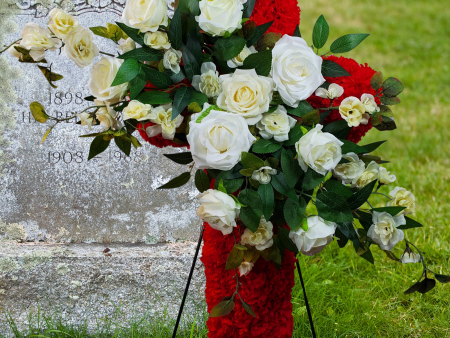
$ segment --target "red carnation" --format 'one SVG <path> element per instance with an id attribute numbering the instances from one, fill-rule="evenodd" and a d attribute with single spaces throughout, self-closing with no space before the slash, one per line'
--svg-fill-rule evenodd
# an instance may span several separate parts
<path id="1" fill-rule="evenodd" d="M 255 21 L 256 25 L 260 25 L 272 21 L 274 21 L 268 32 L 274 32 L 292 35 L 300 20 L 300 10 L 297 0 L 257 0 L 251 18 L 251 20 Z"/>

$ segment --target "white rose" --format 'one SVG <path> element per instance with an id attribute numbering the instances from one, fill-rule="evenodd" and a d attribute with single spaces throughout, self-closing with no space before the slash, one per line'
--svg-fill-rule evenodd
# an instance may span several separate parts
<path id="1" fill-rule="evenodd" d="M 389 194 L 392 198 L 392 200 L 387 203 L 387 206 L 399 206 L 407 208 L 405 209 L 404 209 L 399 213 L 404 214 L 411 214 L 415 212 L 415 196 L 409 191 L 404 188 L 400 187 L 396 187 L 396 188 L 392 190 Z"/>
<path id="2" fill-rule="evenodd" d="M 128 82 L 117 86 L 111 87 L 111 85 L 115 78 L 119 68 L 123 62 L 123 60 L 112 57 L 103 56 L 100 61 L 93 65 L 90 78 L 88 84 L 88 88 L 91 94 L 99 100 L 106 101 L 113 103 L 120 101 L 127 95 L 129 86 Z"/>
<path id="3" fill-rule="evenodd" d="M 272 79 L 263 76 L 259 76 L 254 69 L 246 70 L 242 70 L 238 69 L 232 74 L 221 75 L 219 78 L 223 89 L 217 99 L 217 105 L 221 108 L 245 118 L 248 125 L 254 125 L 262 118 L 262 114 L 268 110 L 271 99 L 272 100 L 274 84 Z"/>
<path id="4" fill-rule="evenodd" d="M 83 126 L 87 126 L 88 127 L 88 131 L 92 129 L 92 125 L 95 125 L 96 123 L 92 115 L 88 113 L 81 113 L 76 115 L 77 116 L 80 118 L 81 125 Z"/>
<path id="5" fill-rule="evenodd" d="M 136 43 L 130 38 L 126 38 L 128 39 L 120 39 L 119 44 L 119 49 L 124 53 L 136 49 Z"/>
<path id="6" fill-rule="evenodd" d="M 164 26 L 168 26 L 167 7 L 165 0 L 127 0 L 122 15 L 122 22 L 128 26 L 138 29 L 144 33 L 149 31 L 153 32 L 157 31 L 160 25 Z"/>
<path id="7" fill-rule="evenodd" d="M 200 10 L 200 15 L 195 17 L 195 19 L 199 24 L 200 28 L 207 33 L 213 36 L 224 36 L 227 32 L 231 34 L 237 29 L 241 28 L 242 17 L 243 13 L 243 5 L 247 0 L 201 0 L 199 4 Z"/>
<path id="8" fill-rule="evenodd" d="M 354 180 L 360 177 L 365 169 L 365 165 L 363 161 L 359 158 L 357 154 L 352 152 L 341 156 L 349 161 L 349 162 L 337 165 L 333 170 L 333 176 L 334 176 L 345 185 L 350 183 Z"/>
<path id="9" fill-rule="evenodd" d="M 258 229 L 254 233 L 249 229 L 247 227 L 241 237 L 241 244 L 248 244 L 255 247 L 257 250 L 261 251 L 272 246 L 273 244 L 273 224 L 269 221 L 264 220 L 266 219 L 262 215 Z"/>
<path id="10" fill-rule="evenodd" d="M 317 216 L 309 217 L 308 216 L 307 221 L 308 228 L 306 232 L 301 228 L 295 231 L 290 231 L 289 236 L 293 241 L 296 245 L 298 249 L 301 253 L 305 255 L 312 256 L 322 251 L 332 240 L 336 228 L 336 224 L 332 222 L 328 222 Z"/>
<path id="11" fill-rule="evenodd" d="M 163 59 L 163 66 L 167 69 L 171 70 L 176 74 L 180 72 L 180 67 L 179 65 L 181 61 L 182 53 L 181 51 L 176 50 L 172 48 L 171 48 L 165 52 Z"/>
<path id="12" fill-rule="evenodd" d="M 99 55 L 99 51 L 98 47 L 94 44 L 92 34 L 88 29 L 82 28 L 67 35 L 64 40 L 65 44 L 64 49 L 65 54 L 79 67 L 82 68 L 86 67 L 93 63 L 95 57 Z"/>
<path id="13" fill-rule="evenodd" d="M 365 108 L 365 111 L 368 113 L 372 113 L 378 111 L 379 111 L 379 109 L 376 103 L 374 96 L 370 94 L 363 94 L 361 97 L 361 101 Z"/>
<path id="14" fill-rule="evenodd" d="M 175 119 L 172 120 L 172 106 L 170 103 L 169 105 L 159 106 L 152 109 L 150 115 L 148 115 L 148 119 L 156 125 L 146 127 L 146 132 L 149 137 L 153 137 L 159 134 L 162 134 L 162 137 L 165 139 L 173 140 L 176 132 L 176 128 L 180 126 L 184 119 L 182 115 L 178 115 Z"/>
<path id="15" fill-rule="evenodd" d="M 256 139 L 250 132 L 244 118 L 240 115 L 236 115 L 226 112 L 214 110 L 210 110 L 209 114 L 198 124 L 196 120 L 202 113 L 193 114 L 189 126 L 189 133 L 187 137 L 196 166 L 201 169 L 214 168 L 212 169 L 228 170 L 234 167 L 240 161 L 241 153 L 248 151 Z M 205 102 L 204 111 L 211 106 Z"/>
<path id="16" fill-rule="evenodd" d="M 383 184 L 387 185 L 395 181 L 396 180 L 396 176 L 394 175 L 390 175 L 390 172 L 387 171 L 387 169 L 383 167 L 379 167 L 379 174 L 378 179 L 381 184 Z"/>
<path id="17" fill-rule="evenodd" d="M 239 271 L 240 277 L 242 277 L 249 274 L 252 269 L 254 265 L 254 263 L 250 262 L 243 261 L 239 267 Z"/>
<path id="18" fill-rule="evenodd" d="M 151 113 L 152 107 L 152 106 L 148 104 L 144 104 L 136 100 L 133 100 L 129 102 L 128 106 L 123 109 L 123 113 L 122 117 L 124 121 L 130 119 L 135 119 L 139 121 L 148 120 Z"/>
<path id="19" fill-rule="evenodd" d="M 168 36 L 166 32 L 157 31 L 155 32 L 149 32 L 145 33 L 144 39 L 144 43 L 148 46 L 155 49 L 168 49 L 171 47 L 171 43 L 169 41 Z"/>
<path id="20" fill-rule="evenodd" d="M 275 112 L 263 114 L 262 119 L 255 125 L 259 130 L 260 135 L 265 139 L 269 139 L 273 137 L 276 141 L 281 142 L 285 141 L 289 139 L 288 135 L 291 128 L 295 127 L 296 120 L 287 114 L 287 111 L 285 107 L 280 104 Z"/>
<path id="21" fill-rule="evenodd" d="M 309 167 L 315 171 L 323 175 L 327 174 L 331 170 L 335 168 L 342 158 L 342 154 L 341 147 L 343 143 L 333 135 L 322 131 L 323 125 L 317 124 L 314 128 L 304 135 L 300 139 L 295 145 L 296 150 L 298 154 L 298 162 L 305 173 Z"/>
<path id="22" fill-rule="evenodd" d="M 373 181 L 374 180 L 378 179 L 379 168 L 378 164 L 374 161 L 371 161 L 367 167 L 362 173 L 359 177 L 355 178 L 351 183 L 352 187 L 362 188 Z"/>
<path id="23" fill-rule="evenodd" d="M 356 127 L 361 124 L 365 125 L 368 123 L 370 116 L 365 113 L 366 109 L 363 103 L 356 97 L 351 96 L 344 99 L 341 103 L 339 109 L 340 114 L 343 119 L 347 122 L 349 127 Z"/>
<path id="24" fill-rule="evenodd" d="M 272 64 L 271 75 L 276 85 L 276 90 L 279 92 L 284 103 L 292 107 L 297 107 L 300 101 L 309 98 L 325 80 L 321 73 L 322 62 L 322 58 L 314 53 L 313 51 L 301 37 L 292 37 L 286 34 L 276 43 L 272 51 Z"/>
<path id="25" fill-rule="evenodd" d="M 249 48 L 246 46 L 244 46 L 243 50 L 235 57 L 232 59 L 227 61 L 227 63 L 228 67 L 232 68 L 236 68 L 243 65 L 244 63 L 244 61 L 247 57 L 248 56 L 254 53 L 257 53 L 256 49 L 252 46 Z"/>
<path id="26" fill-rule="evenodd" d="M 116 120 L 117 112 L 107 104 L 106 103 L 106 107 L 101 107 L 96 113 L 96 117 L 100 124 L 102 126 L 106 129 L 110 129 L 117 130 L 121 128 L 122 124 Z"/>
<path id="27" fill-rule="evenodd" d="M 344 91 L 343 87 L 337 84 L 333 83 L 329 85 L 328 90 L 324 88 L 318 88 L 315 93 L 315 95 L 323 98 L 334 99 L 339 97 L 343 95 Z"/>
<path id="28" fill-rule="evenodd" d="M 404 252 L 400 260 L 400 262 L 404 264 L 411 263 L 416 263 L 421 261 L 421 256 L 417 253 L 413 252 L 410 248 L 407 248 Z"/>
<path id="29" fill-rule="evenodd" d="M 254 171 L 253 172 L 251 178 L 261 184 L 266 184 L 270 183 L 271 179 L 271 176 L 277 174 L 277 170 L 269 166 L 264 166 Z"/>
<path id="30" fill-rule="evenodd" d="M 61 41 L 56 38 L 52 38 L 49 30 L 45 28 L 41 27 L 35 23 L 26 23 L 22 31 L 22 39 L 19 45 L 30 51 L 30 55 L 34 61 L 39 61 L 44 59 L 46 50 L 54 51 L 61 47 Z"/>
<path id="31" fill-rule="evenodd" d="M 204 62 L 201 67 L 201 75 L 194 75 L 192 81 L 192 86 L 197 90 L 204 94 L 208 97 L 213 98 L 218 96 L 222 90 L 222 86 L 219 80 L 219 74 L 214 63 L 212 62 Z"/>
<path id="32" fill-rule="evenodd" d="M 405 219 L 403 215 L 397 216 L 392 216 L 386 212 L 373 212 L 373 216 L 372 219 L 373 223 L 367 232 L 367 236 L 371 238 L 375 243 L 379 245 L 382 250 L 390 250 L 400 241 L 404 239 L 404 234 L 402 230 L 398 229 L 397 230 L 398 226 L 406 224 Z"/>
<path id="33" fill-rule="evenodd" d="M 59 8 L 53 8 L 49 14 L 50 20 L 47 26 L 58 38 L 64 40 L 67 35 L 72 32 L 78 29 L 80 25 L 76 18 Z"/>
<path id="34" fill-rule="evenodd" d="M 235 219 L 238 217 L 240 207 L 231 196 L 222 192 L 217 190 L 210 189 L 197 196 L 201 205 L 197 210 L 197 215 L 206 222 L 213 228 L 220 231 L 225 235 L 232 233 L 233 227 L 237 226 Z"/>

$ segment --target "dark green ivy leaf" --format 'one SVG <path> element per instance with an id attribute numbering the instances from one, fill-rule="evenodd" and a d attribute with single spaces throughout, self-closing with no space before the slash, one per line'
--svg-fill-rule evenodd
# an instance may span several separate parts
<path id="1" fill-rule="evenodd" d="M 196 75 L 200 73 L 200 66 L 196 58 L 195 57 L 187 47 L 183 45 L 183 60 L 184 68 L 186 75 L 187 79 L 191 82 L 194 75 Z"/>
<path id="2" fill-rule="evenodd" d="M 386 207 L 374 208 L 370 210 L 373 212 L 386 212 L 390 214 L 392 216 L 397 216 L 399 212 L 400 212 L 406 208 L 407 207 L 393 206 L 391 207 Z"/>
<path id="3" fill-rule="evenodd" d="M 137 97 L 144 88 L 147 82 L 146 75 L 141 66 L 136 77 L 130 81 L 130 99 L 133 100 Z"/>
<path id="4" fill-rule="evenodd" d="M 299 25 L 297 25 L 294 31 L 293 36 L 297 37 L 301 37 L 301 33 L 300 30 Z"/>
<path id="5" fill-rule="evenodd" d="M 245 4 L 244 5 L 243 14 L 243 18 L 250 18 L 254 8 L 256 0 L 247 0 Z"/>

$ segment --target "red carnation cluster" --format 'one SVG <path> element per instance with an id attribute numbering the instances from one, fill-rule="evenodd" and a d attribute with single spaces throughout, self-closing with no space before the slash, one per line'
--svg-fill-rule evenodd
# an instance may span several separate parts
<path id="1" fill-rule="evenodd" d="M 260 25 L 272 21 L 274 21 L 268 32 L 274 32 L 292 35 L 300 21 L 300 10 L 297 0 L 258 0 L 255 5 L 252 15 L 250 19 L 255 21 L 256 25 Z"/>
<path id="2" fill-rule="evenodd" d="M 344 88 L 344 94 L 333 101 L 333 106 L 339 106 L 343 99 L 352 96 L 359 98 L 365 93 L 375 95 L 376 94 L 375 90 L 371 87 L 370 82 L 373 75 L 377 72 L 366 64 L 363 65 L 359 64 L 353 59 L 342 57 L 337 57 L 332 55 L 325 59 L 333 61 L 340 65 L 352 75 L 350 76 L 342 77 L 326 78 L 327 82 L 332 83 L 336 83 Z M 372 126 L 370 122 L 366 125 L 362 125 L 352 128 L 347 138 L 349 140 L 357 144 Z M 307 101 L 315 108 L 322 107 L 328 107 L 330 103 L 330 99 L 324 99 L 313 94 Z M 337 120 L 341 120 L 342 118 L 337 110 L 333 110 L 324 122 L 327 124 Z M 379 99 L 375 98 L 377 104 L 380 104 Z"/>

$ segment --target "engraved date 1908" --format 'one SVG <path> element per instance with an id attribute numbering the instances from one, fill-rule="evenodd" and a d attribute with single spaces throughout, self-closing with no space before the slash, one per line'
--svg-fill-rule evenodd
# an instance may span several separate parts
<path id="1" fill-rule="evenodd" d="M 68 164 L 75 163 L 80 164 L 84 162 L 87 162 L 88 154 L 87 152 L 79 151 L 49 151 L 47 158 L 49 164 Z M 140 151 L 136 151 L 131 157 L 126 156 L 124 153 L 117 150 L 110 150 L 94 158 L 90 161 L 97 161 L 102 159 L 106 161 L 116 163 L 145 162 L 144 154 Z"/>

